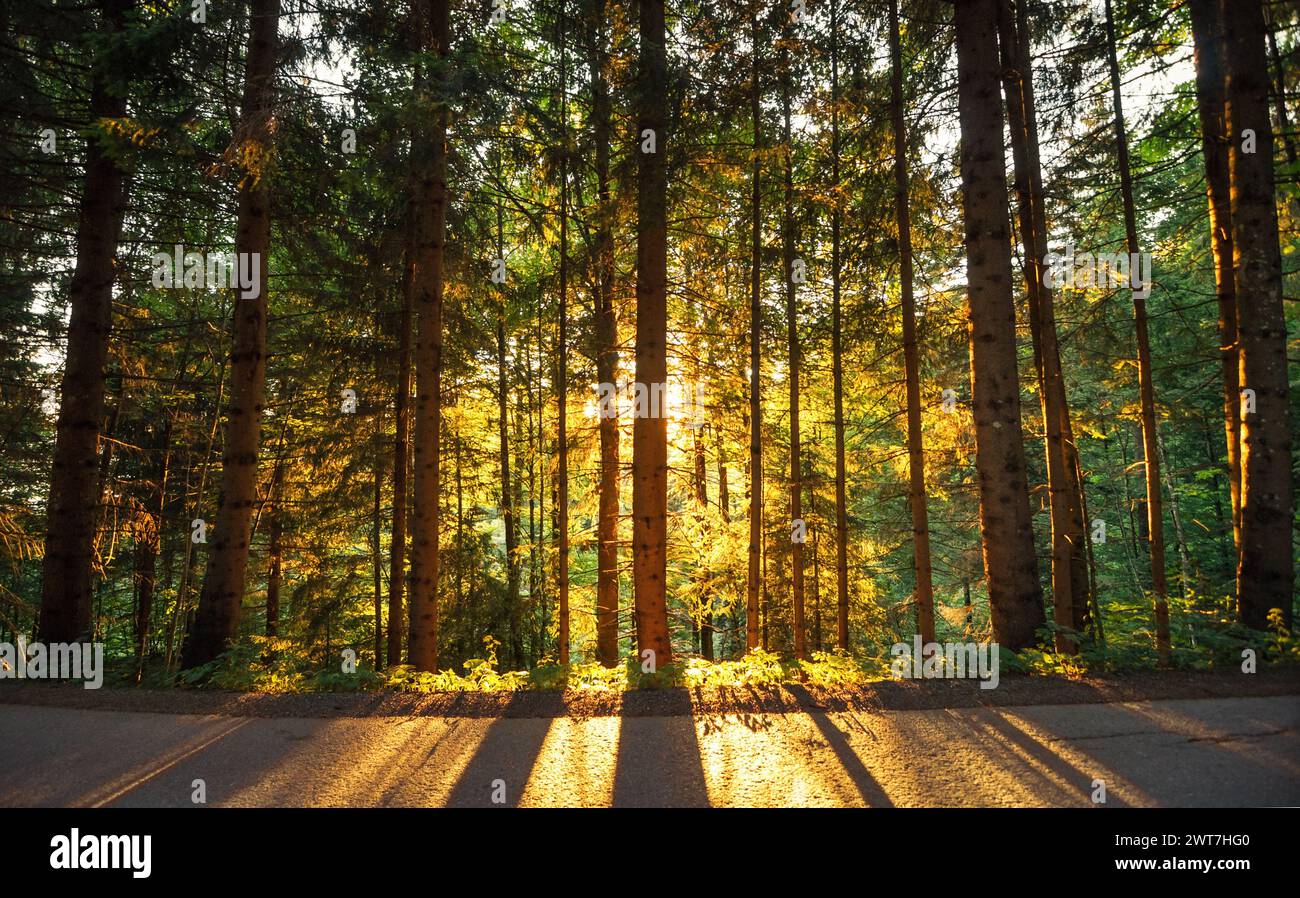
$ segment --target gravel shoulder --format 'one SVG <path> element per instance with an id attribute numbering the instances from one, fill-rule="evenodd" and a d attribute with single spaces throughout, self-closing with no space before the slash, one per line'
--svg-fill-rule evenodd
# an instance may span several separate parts
<path id="1" fill-rule="evenodd" d="M 522 718 L 673 717 L 706 714 L 773 714 L 815 711 L 836 712 L 1091 704 L 1161 700 L 1300 695 L 1300 669 L 1287 668 L 1247 675 L 1238 672 L 1168 671 L 1079 679 L 1003 675 L 997 689 L 981 690 L 975 681 L 947 680 L 884 682 L 847 689 L 797 685 L 636 690 L 623 693 L 599 691 L 525 691 L 510 693 L 334 693 L 270 694 L 176 689 L 162 690 L 107 688 L 86 691 L 80 684 L 0 681 L 0 704 L 117 711 L 265 718 L 448 717 L 453 718 Z"/>

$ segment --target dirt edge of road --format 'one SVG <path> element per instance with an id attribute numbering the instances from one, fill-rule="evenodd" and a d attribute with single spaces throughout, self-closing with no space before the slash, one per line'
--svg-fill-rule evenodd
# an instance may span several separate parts
<path id="1" fill-rule="evenodd" d="M 913 680 L 844 688 L 795 685 L 642 690 L 621 693 L 594 691 L 487 693 L 330 693 L 274 694 L 171 689 L 163 690 L 106 688 L 88 691 L 77 684 L 0 681 L 0 703 L 95 710 L 274 718 L 283 717 L 319 718 L 388 716 L 485 717 L 524 718 L 626 716 L 653 717 L 699 715 L 900 710 L 1120 702 L 1155 700 L 1300 695 L 1300 668 L 1284 668 L 1255 673 L 1168 671 L 1079 679 L 1003 675 L 997 689 L 982 690 L 974 680 Z"/>

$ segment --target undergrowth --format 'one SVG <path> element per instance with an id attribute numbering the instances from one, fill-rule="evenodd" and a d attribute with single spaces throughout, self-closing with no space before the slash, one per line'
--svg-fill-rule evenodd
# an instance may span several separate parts
<path id="1" fill-rule="evenodd" d="M 888 647 L 879 647 L 875 656 L 861 657 L 838 651 L 813 651 L 809 660 L 799 661 L 757 648 L 738 659 L 711 661 L 689 654 L 653 671 L 644 670 L 637 656 L 628 655 L 625 663 L 608 668 L 594 661 L 575 661 L 564 666 L 549 658 L 531 670 L 499 670 L 496 639 L 485 637 L 482 656 L 465 661 L 460 670 L 420 671 L 405 663 L 376 671 L 361 647 L 340 647 L 331 666 L 290 640 L 251 635 L 208 664 L 180 673 L 148 666 L 139 677 L 129 660 L 110 661 L 105 682 L 117 685 L 172 686 L 275 693 L 361 691 L 434 692 L 508 692 L 524 690 L 591 690 L 617 692 L 633 689 L 770 686 L 795 683 L 826 688 L 852 687 L 891 679 Z M 1300 665 L 1300 641 L 1283 626 L 1280 610 L 1271 615 L 1268 631 L 1249 631 L 1236 622 L 1228 601 L 1179 596 L 1170 600 L 1174 667 L 1187 670 L 1240 669 L 1251 651 L 1257 666 Z M 1082 677 L 1157 669 L 1152 628 L 1141 623 L 1148 615 L 1138 602 L 1106 604 L 1104 640 L 1093 634 L 1071 633 L 1081 647 L 1077 655 L 1051 651 L 1055 627 L 1050 625 L 1040 632 L 1042 647 L 1018 651 L 999 650 L 1001 672 L 1078 679 Z M 940 633 L 940 640 L 965 641 L 964 635 Z"/>

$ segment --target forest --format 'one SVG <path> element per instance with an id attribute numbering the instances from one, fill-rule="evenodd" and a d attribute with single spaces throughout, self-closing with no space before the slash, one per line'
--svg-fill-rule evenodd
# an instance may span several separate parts
<path id="1" fill-rule="evenodd" d="M 3 0 L 0 12 L 0 366 L 0 641 L 102 642 L 114 684 L 258 690 L 505 690 L 792 682 L 851 683 L 888 678 L 891 645 L 996 642 L 1004 671 L 1077 677 L 1091 672 L 1297 663 L 1294 405 L 1300 365 L 1300 8 L 1285 0 Z"/>

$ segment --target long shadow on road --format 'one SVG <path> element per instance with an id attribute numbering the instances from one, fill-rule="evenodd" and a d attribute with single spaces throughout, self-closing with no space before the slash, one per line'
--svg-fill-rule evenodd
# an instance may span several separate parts
<path id="1" fill-rule="evenodd" d="M 871 773 L 853 748 L 846 734 L 837 728 L 826 713 L 810 709 L 806 715 L 812 720 L 835 754 L 839 762 L 868 807 L 890 807 L 894 806 L 880 784 Z M 812 697 L 801 685 L 791 685 L 786 688 L 800 699 L 805 706 L 815 703 Z"/>
<path id="2" fill-rule="evenodd" d="M 526 699 L 522 693 L 514 693 L 502 716 L 492 721 L 447 799 L 446 807 L 516 807 L 523 794 L 552 723 L 552 717 L 511 717 L 511 711 L 517 712 Z"/>
<path id="3" fill-rule="evenodd" d="M 622 715 L 619 742 L 612 803 L 616 807 L 710 807 L 690 696 L 685 690 L 676 690 L 666 696 L 667 705 L 661 711 L 665 716 L 646 717 Z"/>

